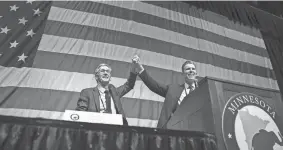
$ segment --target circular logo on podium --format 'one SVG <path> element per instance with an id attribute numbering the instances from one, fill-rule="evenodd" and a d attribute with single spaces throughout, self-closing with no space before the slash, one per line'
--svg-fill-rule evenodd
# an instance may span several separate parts
<path id="1" fill-rule="evenodd" d="M 274 109 L 264 100 L 260 97 L 254 94 L 248 93 L 240 93 L 231 97 L 226 104 L 223 111 L 222 120 L 222 131 L 224 140 L 227 150 L 283 150 L 283 139 L 282 132 L 278 127 L 276 121 L 277 121 L 275 109 Z"/>
<path id="2" fill-rule="evenodd" d="M 79 115 L 77 114 L 71 114 L 70 116 L 71 120 L 75 120 L 73 121 L 79 120 Z"/>

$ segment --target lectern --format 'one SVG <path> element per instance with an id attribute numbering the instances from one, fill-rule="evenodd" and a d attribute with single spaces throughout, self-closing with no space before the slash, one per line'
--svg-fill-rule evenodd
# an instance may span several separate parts
<path id="1" fill-rule="evenodd" d="M 187 96 L 182 102 L 164 128 L 175 130 L 200 131 L 211 133 L 216 135 L 218 148 L 220 150 L 242 150 L 239 140 L 244 139 L 247 144 L 244 146 L 252 146 L 252 143 L 260 129 L 254 130 L 259 125 L 252 122 L 245 124 L 244 120 L 238 121 L 246 117 L 254 118 L 263 122 L 262 128 L 271 133 L 270 125 L 274 129 L 275 137 L 279 139 L 281 138 L 276 132 L 280 131 L 283 135 L 283 105 L 280 92 L 272 89 L 265 89 L 232 82 L 208 77 L 204 77 L 199 83 L 199 87 Z M 268 115 L 259 116 L 260 113 L 254 115 L 253 111 L 264 112 Z M 225 124 L 232 125 L 226 129 Z M 240 116 L 238 112 L 245 115 Z M 274 121 L 277 127 L 271 122 Z M 244 114 L 251 114 L 249 116 Z M 244 126 L 248 126 L 245 129 Z M 249 122 L 249 120 L 245 121 Z"/>

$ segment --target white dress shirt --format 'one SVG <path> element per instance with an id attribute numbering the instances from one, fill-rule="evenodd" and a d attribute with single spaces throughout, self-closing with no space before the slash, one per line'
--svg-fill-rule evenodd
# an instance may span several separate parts
<path id="1" fill-rule="evenodd" d="M 105 112 L 106 108 L 106 102 L 105 93 L 104 93 L 106 89 L 98 85 L 97 87 L 99 91 L 99 96 L 100 94 L 99 98 L 100 104 L 100 113 L 101 113 Z M 111 108 L 112 114 L 116 114 L 116 110 L 112 97 L 111 98 Z"/>
<path id="2" fill-rule="evenodd" d="M 186 83 L 185 82 L 185 87 L 181 95 L 180 96 L 179 100 L 178 101 L 179 106 L 183 100 L 190 92 L 191 91 L 188 84 Z M 195 88 L 195 84 L 192 84 L 192 90 L 196 89 Z"/>

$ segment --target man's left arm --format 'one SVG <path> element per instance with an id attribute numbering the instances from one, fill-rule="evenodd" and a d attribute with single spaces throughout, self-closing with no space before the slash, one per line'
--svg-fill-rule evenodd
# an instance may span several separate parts
<path id="1" fill-rule="evenodd" d="M 129 76 L 126 82 L 127 83 L 125 83 L 121 86 L 117 88 L 117 92 L 118 92 L 120 97 L 122 97 L 126 94 L 131 90 L 133 89 L 136 81 L 137 73 L 135 73 L 132 71 L 131 71 Z"/>

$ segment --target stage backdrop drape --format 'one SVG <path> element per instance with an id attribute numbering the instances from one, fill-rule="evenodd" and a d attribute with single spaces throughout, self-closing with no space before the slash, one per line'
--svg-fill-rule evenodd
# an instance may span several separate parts
<path id="1" fill-rule="evenodd" d="M 66 109 L 75 109 L 80 90 L 95 86 L 96 82 L 93 76 L 94 68 L 101 63 L 107 63 L 113 67 L 113 77 L 111 82 L 116 86 L 123 84 L 128 76 L 132 58 L 136 53 L 140 56 L 141 62 L 152 76 L 158 81 L 166 84 L 175 83 L 183 83 L 181 72 L 181 66 L 187 59 L 195 62 L 200 78 L 208 76 L 265 88 L 279 89 L 273 68 L 261 33 L 257 26 L 252 26 L 234 21 L 221 13 L 228 11 L 233 16 L 245 21 L 250 20 L 257 22 L 256 17 L 248 15 L 251 10 L 242 11 L 236 3 L 229 3 L 234 9 L 229 9 L 224 5 L 220 4 L 213 8 L 222 11 L 218 14 L 207 8 L 203 9 L 194 3 L 174 2 L 108 1 L 59 1 L 47 2 L 1 1 L 0 8 L 0 88 L 0 114 L 24 117 L 38 117 L 54 119 L 59 119 L 62 112 Z M 135 87 L 121 99 L 129 124 L 135 126 L 156 127 L 164 99 L 149 90 L 138 77 Z"/>
<path id="2" fill-rule="evenodd" d="M 96 124 L 78 123 L 41 119 L 20 118 L 12 117 L 6 117 L 0 116 L 0 144 L 1 150 L 217 150 L 216 140 L 215 136 L 207 133 L 197 132 L 161 130 L 155 131 L 155 129 L 150 128 L 130 127 Z"/>

